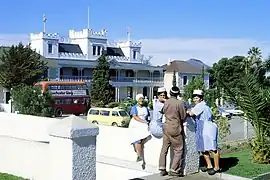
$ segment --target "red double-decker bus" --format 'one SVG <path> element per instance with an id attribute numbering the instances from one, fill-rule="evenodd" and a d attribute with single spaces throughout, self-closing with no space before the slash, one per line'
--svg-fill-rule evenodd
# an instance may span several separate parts
<path id="1" fill-rule="evenodd" d="M 53 106 L 54 112 L 55 117 L 60 117 L 64 114 L 71 114 L 78 115 L 83 114 L 89 109 L 90 105 L 90 97 L 88 87 L 86 83 L 84 82 L 74 82 L 54 81 L 43 81 L 38 83 L 35 85 L 41 86 L 42 90 L 42 91 L 49 90 L 51 93 L 53 97 L 54 102 Z"/>

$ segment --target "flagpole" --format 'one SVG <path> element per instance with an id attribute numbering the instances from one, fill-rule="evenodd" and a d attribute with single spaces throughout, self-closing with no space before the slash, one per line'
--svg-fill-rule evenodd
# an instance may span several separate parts
<path id="1" fill-rule="evenodd" d="M 43 31 L 45 34 L 46 30 L 46 25 L 47 19 L 45 14 L 43 14 Z"/>
<path id="2" fill-rule="evenodd" d="M 87 28 L 90 29 L 90 10 L 88 5 L 88 10 L 87 19 L 88 23 Z"/>

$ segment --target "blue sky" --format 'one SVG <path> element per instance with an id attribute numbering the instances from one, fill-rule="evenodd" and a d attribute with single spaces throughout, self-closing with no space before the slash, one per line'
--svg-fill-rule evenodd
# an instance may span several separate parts
<path id="1" fill-rule="evenodd" d="M 223 56 L 231 56 L 235 53 L 242 54 L 246 52 L 250 46 L 257 45 L 263 49 L 266 55 L 270 52 L 269 44 L 270 40 L 270 11 L 268 10 L 270 6 L 270 1 L 264 0 L 253 1 L 251 0 L 202 0 L 169 0 L 165 1 L 151 0 L 102 0 L 52 1 L 54 0 L 40 1 L 27 0 L 23 1 L 5 1 L 1 2 L 0 21 L 0 40 L 7 42 L 16 35 L 23 35 L 43 30 L 42 18 L 44 12 L 48 19 L 47 32 L 58 32 L 63 35 L 67 35 L 68 29 L 75 29 L 79 30 L 87 27 L 87 6 L 90 6 L 90 23 L 92 28 L 96 30 L 107 28 L 110 39 L 121 39 L 126 38 L 127 27 L 130 26 L 132 31 L 132 39 L 141 39 L 146 46 L 144 52 L 154 56 L 161 62 L 165 62 L 169 58 L 179 59 L 194 58 L 205 59 L 209 65 Z M 217 42 L 221 46 L 218 52 L 212 47 L 215 52 L 211 52 L 211 46 L 216 46 Z M 206 52 L 216 54 L 206 56 L 205 42 L 209 48 Z M 185 47 L 177 49 L 173 46 L 184 46 L 188 44 L 190 48 Z M 225 50 L 219 56 L 218 53 L 223 49 Z M 239 43 L 239 53 L 236 47 Z M 161 46 L 167 46 L 163 50 Z M 159 41 L 160 47 L 156 46 Z M 195 46 L 195 51 L 191 48 Z"/>

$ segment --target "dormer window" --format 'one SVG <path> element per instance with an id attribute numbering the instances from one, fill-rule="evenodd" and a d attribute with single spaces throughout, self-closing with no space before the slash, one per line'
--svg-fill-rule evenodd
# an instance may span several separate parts
<path id="1" fill-rule="evenodd" d="M 52 44 L 48 44 L 48 53 L 51 54 L 53 53 L 53 49 Z"/>
<path id="2" fill-rule="evenodd" d="M 95 57 L 96 53 L 96 46 L 93 46 L 93 54 Z"/>
<path id="3" fill-rule="evenodd" d="M 133 57 L 132 55 L 133 59 L 135 59 L 137 58 L 137 52 L 135 51 L 133 51 Z"/>
<path id="4" fill-rule="evenodd" d="M 97 46 L 97 55 L 101 55 L 102 50 L 101 46 Z"/>

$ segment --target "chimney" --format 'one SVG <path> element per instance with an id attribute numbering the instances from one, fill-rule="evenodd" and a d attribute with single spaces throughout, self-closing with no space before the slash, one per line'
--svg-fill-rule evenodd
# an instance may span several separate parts
<path id="1" fill-rule="evenodd" d="M 167 64 L 167 65 L 171 65 L 171 58 L 169 58 Z"/>

